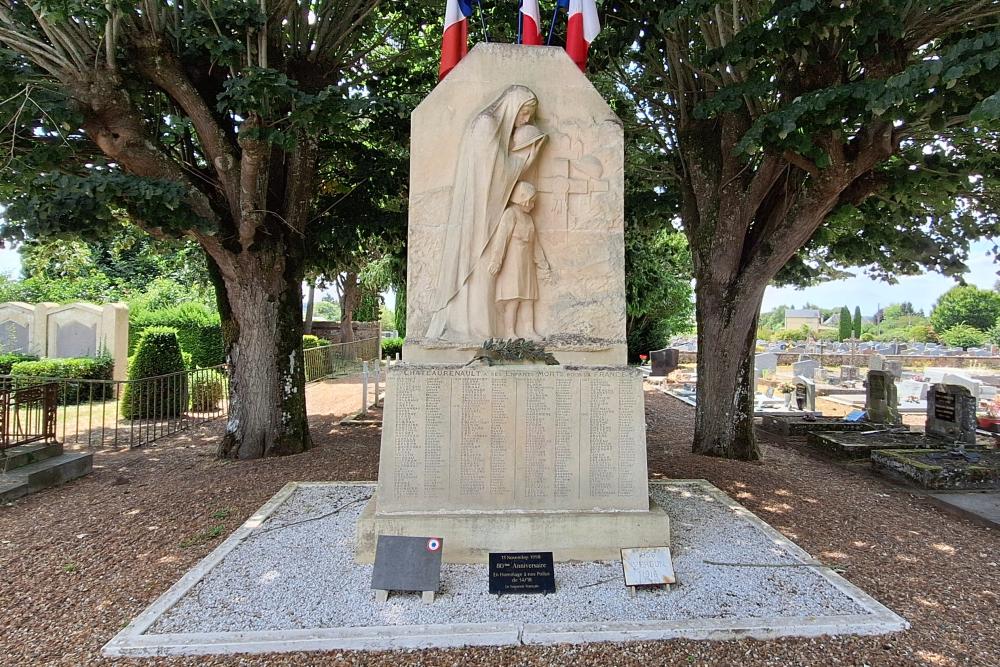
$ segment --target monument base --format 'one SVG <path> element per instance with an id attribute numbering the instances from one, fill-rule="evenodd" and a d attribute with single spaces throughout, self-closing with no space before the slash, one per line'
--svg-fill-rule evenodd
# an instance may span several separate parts
<path id="1" fill-rule="evenodd" d="M 373 563 L 378 534 L 389 535 L 441 537 L 444 543 L 443 561 L 447 563 L 487 563 L 489 552 L 551 551 L 555 561 L 620 560 L 620 549 L 626 547 L 670 546 L 670 525 L 667 513 L 650 499 L 649 511 L 618 511 L 584 512 L 577 511 L 406 513 L 381 514 L 377 512 L 377 493 L 369 501 L 358 522 L 356 561 L 362 563 Z"/>

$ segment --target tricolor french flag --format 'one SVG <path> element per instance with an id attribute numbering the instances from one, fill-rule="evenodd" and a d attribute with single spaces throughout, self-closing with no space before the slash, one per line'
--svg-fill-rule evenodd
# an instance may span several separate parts
<path id="1" fill-rule="evenodd" d="M 538 0 L 523 0 L 521 5 L 520 12 L 522 16 L 521 43 L 525 45 L 543 45 L 541 28 L 540 11 Z"/>
<path id="2" fill-rule="evenodd" d="M 439 72 L 439 80 L 443 79 L 458 63 L 468 53 L 468 18 L 472 13 L 472 0 L 447 0 L 442 41 L 441 56 Z"/>
<path id="3" fill-rule="evenodd" d="M 566 44 L 566 52 L 582 71 L 586 70 L 589 45 L 594 41 L 601 29 L 598 13 L 595 0 L 570 0 L 569 5 Z"/>

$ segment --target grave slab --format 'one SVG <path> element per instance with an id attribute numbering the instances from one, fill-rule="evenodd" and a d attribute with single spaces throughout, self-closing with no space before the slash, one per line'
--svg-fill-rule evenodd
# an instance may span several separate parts
<path id="1" fill-rule="evenodd" d="M 632 599 L 623 584 L 621 561 L 555 564 L 556 594 L 545 596 L 490 596 L 486 565 L 443 565 L 439 594 L 433 605 L 424 605 L 418 595 L 399 595 L 377 605 L 368 587 L 373 566 L 354 563 L 354 527 L 363 504 L 376 488 L 370 483 L 290 483 L 104 647 L 106 656 L 155 656 L 349 649 L 374 650 L 479 645 L 510 645 L 670 639 L 721 639 L 889 633 L 907 629 L 909 623 L 822 564 L 703 479 L 649 483 L 656 500 L 675 518 L 677 529 L 670 539 L 677 584 L 671 591 L 653 590 Z M 286 557 L 293 548 L 297 558 Z"/>
<path id="2" fill-rule="evenodd" d="M 879 428 L 875 425 L 867 422 L 849 422 L 840 417 L 827 417 L 819 416 L 809 419 L 802 415 L 793 415 L 781 416 L 765 413 L 762 417 L 761 428 L 766 431 L 784 436 L 801 436 L 814 432 L 867 431 Z"/>
<path id="3" fill-rule="evenodd" d="M 989 491 L 987 492 L 946 492 L 929 494 L 931 498 L 948 509 L 982 524 L 996 528 L 1000 528 L 1000 491 Z"/>
<path id="4" fill-rule="evenodd" d="M 930 449 L 920 450 L 898 449 L 871 452 L 872 467 L 881 474 L 930 490 L 975 490 L 1000 489 L 1000 451 L 970 447 L 961 452 L 945 449 Z"/>

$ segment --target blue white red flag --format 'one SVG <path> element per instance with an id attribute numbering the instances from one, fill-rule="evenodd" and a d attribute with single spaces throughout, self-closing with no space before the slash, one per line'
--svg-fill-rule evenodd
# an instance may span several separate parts
<path id="1" fill-rule="evenodd" d="M 472 0 L 447 0 L 442 41 L 439 80 L 443 79 L 458 63 L 468 53 L 468 18 L 472 13 Z"/>
<path id="2" fill-rule="evenodd" d="M 573 61 L 585 72 L 586 68 L 589 47 L 601 30 L 599 18 L 595 0 L 569 0 L 566 46 L 566 51 Z"/>
<path id="3" fill-rule="evenodd" d="M 520 11 L 522 17 L 521 38 L 521 43 L 527 45 L 539 45 L 543 44 L 541 29 L 540 10 L 538 0 L 522 0 Z"/>

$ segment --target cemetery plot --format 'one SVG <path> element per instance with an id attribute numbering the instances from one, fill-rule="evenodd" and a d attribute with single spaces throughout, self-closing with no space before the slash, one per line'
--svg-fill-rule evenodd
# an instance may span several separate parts
<path id="1" fill-rule="evenodd" d="M 911 450 L 907 449 L 878 451 L 871 454 L 873 469 L 887 476 L 914 484 L 924 489 L 944 491 L 994 489 L 1000 488 L 1000 451 L 970 448 L 963 451 L 943 449 Z"/>
<path id="2" fill-rule="evenodd" d="M 672 565 L 685 591 L 650 590 L 632 599 L 623 585 L 620 560 L 559 564 L 554 595 L 491 596 L 487 565 L 443 564 L 439 593 L 433 605 L 424 605 L 418 595 L 391 596 L 385 604 L 371 600 L 372 566 L 354 562 L 355 523 L 375 488 L 372 484 L 290 483 L 223 543 L 116 636 L 103 650 L 107 656 L 131 656 L 317 650 L 348 648 L 366 650 L 439 646 L 644 640 L 674 638 L 719 639 L 885 633 L 907 629 L 907 622 L 824 566 L 704 480 L 650 483 L 652 497 L 676 519 Z"/>
<path id="3" fill-rule="evenodd" d="M 860 431 L 868 431 L 879 427 L 871 423 L 864 421 L 856 422 L 846 421 L 842 418 L 838 417 L 810 416 L 779 416 L 764 414 L 762 418 L 761 428 L 766 431 L 784 436 L 800 436 L 815 432 Z"/>

